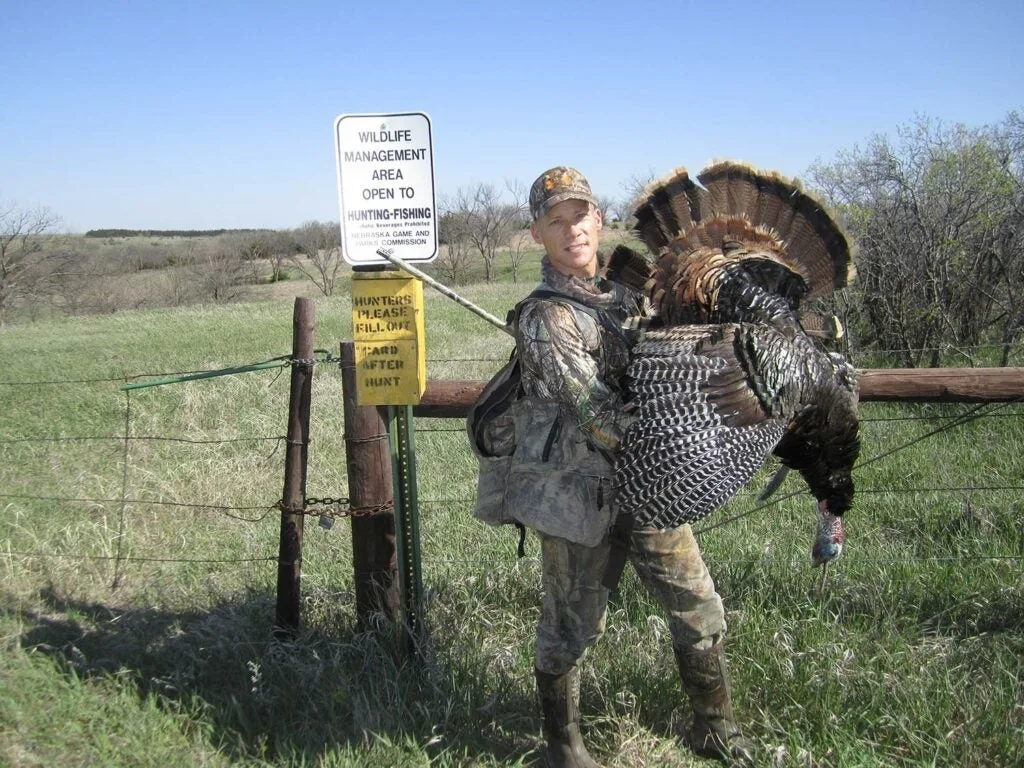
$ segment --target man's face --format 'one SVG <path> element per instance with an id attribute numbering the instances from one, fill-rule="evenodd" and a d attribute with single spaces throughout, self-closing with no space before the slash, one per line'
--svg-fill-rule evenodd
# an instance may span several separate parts
<path id="1" fill-rule="evenodd" d="M 602 221 L 601 211 L 586 201 L 572 199 L 558 203 L 532 225 L 531 232 L 535 241 L 543 245 L 554 267 L 563 274 L 590 277 L 597 273 L 597 252 Z"/>

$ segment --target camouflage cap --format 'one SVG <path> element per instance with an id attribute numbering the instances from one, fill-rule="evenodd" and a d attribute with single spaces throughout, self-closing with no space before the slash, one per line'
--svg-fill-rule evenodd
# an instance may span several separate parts
<path id="1" fill-rule="evenodd" d="M 597 206 L 597 201 L 586 178 L 575 168 L 564 166 L 557 166 L 546 171 L 538 177 L 531 187 L 529 199 L 530 211 L 534 221 L 538 220 L 551 208 L 558 203 L 571 199 L 583 200 Z"/>

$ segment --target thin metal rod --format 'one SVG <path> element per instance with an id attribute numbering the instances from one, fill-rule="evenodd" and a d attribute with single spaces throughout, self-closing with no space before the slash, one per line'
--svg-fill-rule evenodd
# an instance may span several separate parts
<path id="1" fill-rule="evenodd" d="M 149 381 L 127 383 L 119 389 L 126 391 L 210 378 L 281 367 L 291 364 L 287 356 L 273 360 L 246 365 L 229 367 L 224 369 L 181 375 Z"/>
<path id="2" fill-rule="evenodd" d="M 458 294 L 451 289 L 407 262 L 393 254 L 389 249 L 380 248 L 376 253 L 401 269 L 422 280 L 440 292 L 512 336 L 514 336 L 514 331 L 498 318 Z"/>

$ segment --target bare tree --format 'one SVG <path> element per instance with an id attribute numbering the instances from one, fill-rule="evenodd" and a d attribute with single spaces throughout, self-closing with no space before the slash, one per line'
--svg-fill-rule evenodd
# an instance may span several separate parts
<path id="1" fill-rule="evenodd" d="M 217 302 L 226 302 L 236 298 L 241 294 L 243 285 L 251 281 L 251 277 L 242 256 L 237 239 L 229 236 L 220 236 L 212 241 L 190 245 L 188 269 L 201 293 Z"/>
<path id="2" fill-rule="evenodd" d="M 640 202 L 648 185 L 658 177 L 652 169 L 648 169 L 645 173 L 638 172 L 629 177 L 622 185 L 625 196 L 617 201 L 614 205 L 619 218 L 624 227 L 632 226 L 633 213 Z"/>
<path id="3" fill-rule="evenodd" d="M 456 192 L 454 211 L 466 219 L 466 239 L 483 260 L 486 282 L 492 282 L 495 276 L 498 249 L 507 243 L 517 215 L 517 207 L 502 201 L 501 196 L 497 189 L 491 184 L 481 183 L 470 189 L 461 188 Z"/>
<path id="4" fill-rule="evenodd" d="M 443 212 L 438 222 L 440 247 L 436 263 L 444 278 L 450 283 L 457 284 L 464 282 L 472 259 L 471 247 L 467 234 L 468 227 L 465 214 L 455 209 L 452 201 L 442 198 L 439 205 Z"/>
<path id="5" fill-rule="evenodd" d="M 903 366 L 938 365 L 943 351 L 959 350 L 970 358 L 969 348 L 989 340 L 1003 344 L 1003 362 L 1007 361 L 1011 344 L 1022 334 L 1024 299 L 1019 289 L 1024 279 L 1024 221 L 1022 199 L 1024 152 L 1020 117 L 1012 113 L 1001 125 L 973 128 L 922 118 L 898 129 L 895 141 L 885 136 L 873 136 L 865 147 L 840 153 L 832 163 L 812 166 L 811 178 L 839 208 L 860 247 L 858 306 L 867 340 L 893 352 Z"/>
<path id="6" fill-rule="evenodd" d="M 49 257 L 46 247 L 50 242 L 60 219 L 47 208 L 41 207 L 29 210 L 19 208 L 15 203 L 0 201 L 0 320 L 13 300 L 31 293 L 45 276 L 45 263 Z"/>
<path id="7" fill-rule="evenodd" d="M 598 210 L 600 210 L 603 218 L 606 222 L 610 222 L 617 213 L 616 203 L 613 198 L 603 195 L 598 195 L 596 196 Z"/>
<path id="8" fill-rule="evenodd" d="M 531 239 L 526 230 L 529 224 L 528 202 L 529 190 L 523 182 L 516 180 L 506 180 L 505 185 L 511 199 L 512 210 L 510 211 L 511 223 L 509 230 L 507 249 L 508 260 L 512 275 L 513 282 L 518 282 L 519 269 L 527 252 Z"/>
<path id="9" fill-rule="evenodd" d="M 261 270 L 269 256 L 271 248 L 268 233 L 263 231 L 256 231 L 237 234 L 232 237 L 233 246 L 238 250 L 240 259 L 245 263 L 250 273 L 250 281 L 254 284 L 261 282 L 263 278 Z"/>
<path id="10" fill-rule="evenodd" d="M 188 272 L 182 267 L 174 265 L 162 270 L 163 300 L 167 302 L 170 306 L 177 307 L 188 303 L 191 298 L 194 288 L 192 281 L 188 279 Z"/>
<path id="11" fill-rule="evenodd" d="M 332 296 L 343 261 L 341 253 L 340 230 L 338 223 L 329 222 L 307 221 L 294 231 L 292 235 L 301 253 L 307 257 L 305 261 L 297 256 L 292 256 L 292 261 L 321 291 L 326 296 Z"/>
<path id="12" fill-rule="evenodd" d="M 108 264 L 105 269 L 67 243 L 60 247 L 48 249 L 48 257 L 45 264 L 45 276 L 40 274 L 37 284 L 39 293 L 45 296 L 51 305 L 70 315 L 87 314 L 110 311 L 116 308 L 115 291 L 111 289 L 117 277 Z"/>
<path id="13" fill-rule="evenodd" d="M 617 221 L 624 227 L 628 227 L 633 224 L 633 213 L 636 201 L 632 198 L 624 196 L 612 199 L 611 204 L 613 212 L 612 220 Z"/>
<path id="14" fill-rule="evenodd" d="M 247 262 L 252 272 L 254 284 L 264 280 L 263 268 L 270 266 L 269 282 L 276 282 L 282 279 L 284 263 L 295 253 L 295 243 L 292 237 L 287 233 L 274 230 L 258 230 L 235 235 L 235 242 L 243 261 Z"/>
<path id="15" fill-rule="evenodd" d="M 294 251 L 294 245 L 291 238 L 286 232 L 273 231 L 268 234 L 267 241 L 268 248 L 266 257 L 270 267 L 270 282 L 278 282 L 284 278 L 284 265 L 290 258 Z"/>

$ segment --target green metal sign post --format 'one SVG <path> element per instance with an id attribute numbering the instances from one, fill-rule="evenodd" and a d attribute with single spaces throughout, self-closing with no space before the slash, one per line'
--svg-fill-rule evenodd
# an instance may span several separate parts
<path id="1" fill-rule="evenodd" d="M 396 540 L 396 554 L 398 558 L 402 610 L 404 616 L 410 651 L 417 654 L 423 626 L 422 616 L 423 600 L 417 490 L 412 405 L 400 406 L 389 406 L 390 439 L 394 492 Z"/>

